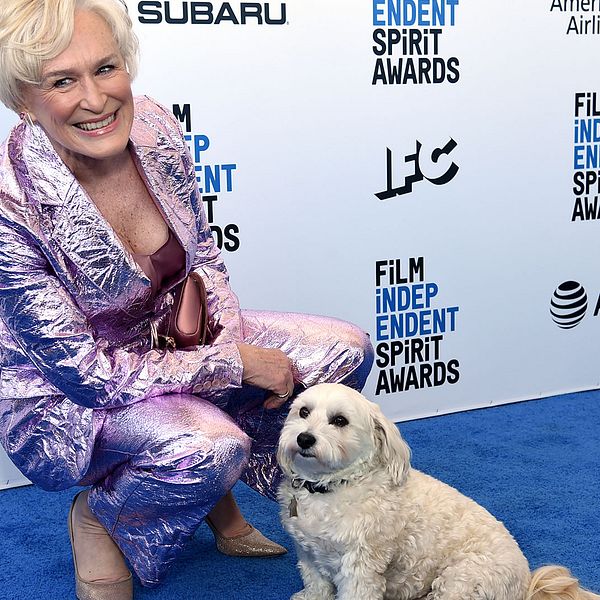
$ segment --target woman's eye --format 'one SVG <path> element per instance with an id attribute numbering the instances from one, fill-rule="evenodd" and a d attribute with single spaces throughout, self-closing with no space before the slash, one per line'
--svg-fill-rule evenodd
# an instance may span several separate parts
<path id="1" fill-rule="evenodd" d="M 341 415 L 337 415 L 330 420 L 330 424 L 331 424 L 337 427 L 343 427 L 348 426 L 349 422 L 345 417 Z"/>
<path id="2" fill-rule="evenodd" d="M 68 86 L 73 80 L 70 78 L 64 78 L 56 80 L 53 84 L 53 88 L 63 88 Z"/>
<path id="3" fill-rule="evenodd" d="M 115 67 L 112 65 L 105 65 L 101 67 L 100 67 L 97 72 L 99 74 L 105 74 L 109 73 L 114 70 Z"/>
<path id="4" fill-rule="evenodd" d="M 308 417 L 310 413 L 310 411 L 304 406 L 300 408 L 299 412 L 299 416 L 304 419 Z"/>

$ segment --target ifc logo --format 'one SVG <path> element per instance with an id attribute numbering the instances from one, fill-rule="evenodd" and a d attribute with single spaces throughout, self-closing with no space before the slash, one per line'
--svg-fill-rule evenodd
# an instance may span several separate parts
<path id="1" fill-rule="evenodd" d="M 550 311 L 553 320 L 561 329 L 569 329 L 574 327 L 579 324 L 584 317 L 588 306 L 588 298 L 585 290 L 580 283 L 573 281 L 566 281 L 559 285 L 552 295 Z"/>

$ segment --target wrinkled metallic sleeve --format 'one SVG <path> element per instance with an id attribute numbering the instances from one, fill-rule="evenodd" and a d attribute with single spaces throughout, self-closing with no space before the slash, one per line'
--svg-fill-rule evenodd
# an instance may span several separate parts
<path id="1" fill-rule="evenodd" d="M 101 338 L 96 339 L 90 324 L 67 291 L 50 271 L 48 264 L 31 237 L 25 232 L 18 231 L 15 226 L 1 218 L 0 226 L 0 316 L 16 344 L 48 381 L 75 403 L 91 408 L 109 408 L 133 403 L 144 398 L 168 393 L 189 392 L 201 393 L 208 400 L 241 385 L 242 368 L 238 350 L 234 342 L 216 344 L 189 351 L 139 351 L 113 346 Z"/>

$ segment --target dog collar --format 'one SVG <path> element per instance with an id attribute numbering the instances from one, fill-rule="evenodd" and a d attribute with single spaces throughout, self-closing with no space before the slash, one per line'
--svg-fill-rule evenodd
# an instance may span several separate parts
<path id="1" fill-rule="evenodd" d="M 328 493 L 332 491 L 331 487 L 327 485 L 323 484 L 319 484 L 311 481 L 299 479 L 292 479 L 292 486 L 294 489 L 298 489 L 302 487 L 308 490 L 310 494 L 317 493 Z M 343 483 L 346 481 L 341 481 L 338 483 Z"/>

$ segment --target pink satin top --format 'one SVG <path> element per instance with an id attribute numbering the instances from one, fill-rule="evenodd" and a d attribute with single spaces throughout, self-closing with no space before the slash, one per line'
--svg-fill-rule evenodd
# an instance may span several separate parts
<path id="1" fill-rule="evenodd" d="M 151 281 L 153 297 L 162 289 L 167 289 L 174 283 L 182 277 L 185 266 L 185 253 L 182 247 L 169 228 L 169 235 L 166 243 L 150 255 L 132 253 L 135 260 Z"/>

